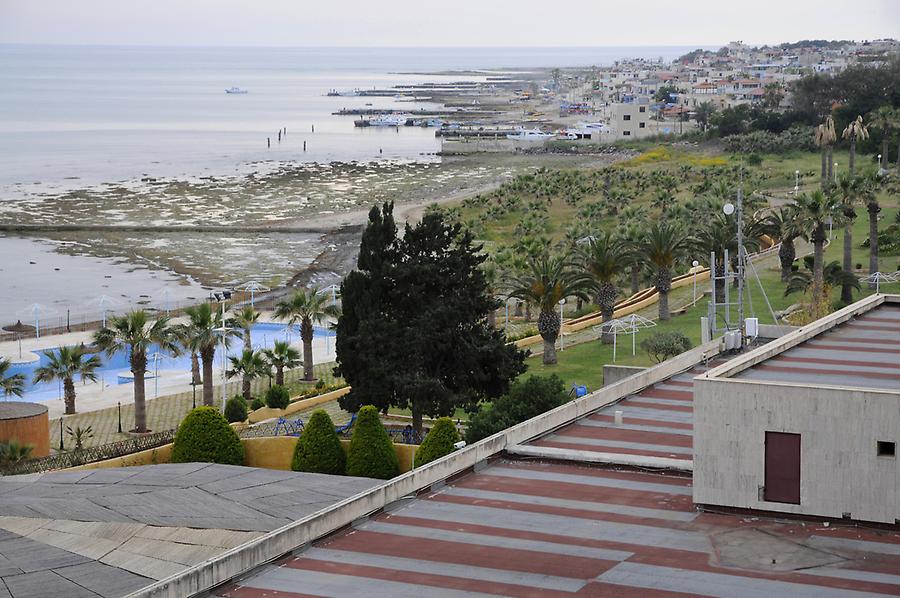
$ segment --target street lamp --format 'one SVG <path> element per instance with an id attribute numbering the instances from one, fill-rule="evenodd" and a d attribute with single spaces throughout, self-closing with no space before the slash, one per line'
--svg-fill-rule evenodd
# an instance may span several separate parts
<path id="1" fill-rule="evenodd" d="M 878 174 L 882 174 L 884 169 L 882 165 L 882 154 L 878 154 Z"/>
<path id="2" fill-rule="evenodd" d="M 799 191 L 799 187 L 800 185 L 799 177 L 800 173 L 799 169 L 795 171 L 795 184 L 794 191 L 796 195 Z"/>
<path id="3" fill-rule="evenodd" d="M 560 307 L 560 329 L 559 333 L 560 339 L 560 351 L 564 350 L 563 349 L 563 344 L 564 340 L 563 333 L 563 307 L 567 299 L 563 298 L 564 299 L 560 299 L 558 303 Z"/>
<path id="4" fill-rule="evenodd" d="M 696 294 L 697 288 L 697 274 L 699 263 L 696 259 L 692 262 L 693 280 L 693 303 L 695 304 L 697 300 Z"/>
<path id="5" fill-rule="evenodd" d="M 838 163 L 836 162 L 834 162 L 833 167 L 833 180 L 836 184 L 837 178 L 837 173 Z"/>

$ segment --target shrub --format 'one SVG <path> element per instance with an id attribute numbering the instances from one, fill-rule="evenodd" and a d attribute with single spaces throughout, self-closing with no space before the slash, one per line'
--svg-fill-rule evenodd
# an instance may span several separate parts
<path id="1" fill-rule="evenodd" d="M 675 331 L 659 332 L 644 340 L 640 344 L 642 349 L 645 350 L 656 363 L 660 363 L 670 358 L 680 354 L 690 349 L 692 345 L 690 341 L 683 333 Z"/>
<path id="2" fill-rule="evenodd" d="M 377 408 L 370 405 L 361 408 L 358 413 L 351 440 L 347 462 L 347 475 L 383 479 L 389 479 L 397 475 L 399 471 L 399 463 L 391 439 L 381 423 Z"/>
<path id="3" fill-rule="evenodd" d="M 295 448 L 292 463 L 292 470 L 299 471 L 338 475 L 344 475 L 346 468 L 347 459 L 335 430 L 334 423 L 324 410 L 318 410 L 313 413 L 299 438 Z"/>
<path id="4" fill-rule="evenodd" d="M 266 406 L 266 402 L 261 398 L 257 397 L 258 398 L 254 398 L 250 406 L 250 410 L 256 410 L 262 408 Z"/>
<path id="5" fill-rule="evenodd" d="M 244 450 L 237 434 L 218 410 L 208 406 L 201 406 L 190 411 L 179 427 L 175 437 L 171 460 L 174 463 L 202 462 L 239 465 L 243 464 Z"/>
<path id="6" fill-rule="evenodd" d="M 27 460 L 31 457 L 34 446 L 30 444 L 20 444 L 17 440 L 13 439 L 6 442 L 0 442 L 0 468 L 14 465 Z"/>
<path id="7" fill-rule="evenodd" d="M 422 443 L 416 451 L 414 459 L 414 466 L 418 467 L 447 455 L 455 450 L 454 444 L 459 442 L 460 438 L 454 422 L 448 417 L 444 417 L 439 419 L 428 433 Z"/>
<path id="8" fill-rule="evenodd" d="M 246 421 L 248 412 L 246 401 L 240 396 L 230 398 L 226 403 L 224 413 L 226 420 L 230 423 Z"/>
<path id="9" fill-rule="evenodd" d="M 275 385 L 268 389 L 265 395 L 265 402 L 268 407 L 278 409 L 284 409 L 290 404 L 290 395 L 288 391 L 284 386 Z"/>
<path id="10" fill-rule="evenodd" d="M 563 381 L 556 374 L 549 376 L 532 376 L 523 381 L 517 380 L 512 384 L 508 393 L 495 400 L 492 405 L 470 417 L 465 440 L 471 444 L 561 405 L 569 400 Z"/>

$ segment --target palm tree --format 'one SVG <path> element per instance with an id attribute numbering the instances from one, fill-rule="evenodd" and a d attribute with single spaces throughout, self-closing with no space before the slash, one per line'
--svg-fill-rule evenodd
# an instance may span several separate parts
<path id="1" fill-rule="evenodd" d="M 880 129 L 882 134 L 882 148 L 881 153 L 883 161 L 879 166 L 883 168 L 887 165 L 888 159 L 888 149 L 891 133 L 896 129 L 900 128 L 900 110 L 894 108 L 888 105 L 884 105 L 868 115 L 870 126 Z M 898 155 L 898 168 L 900 168 L 900 155 Z M 900 151 L 900 140 L 898 140 L 898 151 Z"/>
<path id="2" fill-rule="evenodd" d="M 548 248 L 541 255 L 529 257 L 525 271 L 511 278 L 509 296 L 521 299 L 527 303 L 539 306 L 538 330 L 544 341 L 543 364 L 552 365 L 557 363 L 555 343 L 559 335 L 562 322 L 557 310 L 559 302 L 563 299 L 572 296 L 588 300 L 588 293 L 594 284 L 589 275 L 573 263 L 569 254 L 552 254 Z"/>
<path id="3" fill-rule="evenodd" d="M 279 303 L 275 309 L 275 317 L 286 321 L 291 325 L 300 324 L 300 331 L 303 344 L 303 356 L 304 380 L 309 381 L 314 380 L 313 365 L 313 349 L 314 325 L 326 323 L 330 317 L 338 318 L 339 312 L 335 306 L 327 305 L 328 298 L 316 286 L 312 288 L 299 290 L 290 298 Z"/>
<path id="4" fill-rule="evenodd" d="M 37 368 L 34 373 L 33 383 L 50 382 L 62 379 L 64 392 L 65 415 L 76 414 L 75 403 L 76 395 L 74 381 L 76 376 L 84 380 L 96 381 L 96 371 L 101 365 L 101 360 L 96 354 L 88 357 L 83 347 L 77 346 L 63 346 L 56 350 L 48 350 L 43 352 L 48 360 L 47 364 Z"/>
<path id="5" fill-rule="evenodd" d="M 670 315 L 668 303 L 668 295 L 671 289 L 672 271 L 678 262 L 691 248 L 694 241 L 679 225 L 664 221 L 653 223 L 647 230 L 641 249 L 641 253 L 645 261 L 654 267 L 656 271 L 655 286 L 659 294 L 659 320 L 664 321 L 670 320 Z"/>
<path id="6" fill-rule="evenodd" d="M 94 345 L 110 357 L 118 352 L 127 351 L 131 371 L 134 377 L 135 432 L 147 432 L 145 393 L 144 383 L 148 360 L 148 351 L 155 346 L 160 350 L 176 356 L 180 351 L 175 330 L 169 324 L 169 318 L 164 316 L 150 322 L 144 310 L 135 310 L 123 316 L 116 316 L 107 321 L 107 326 L 94 333 Z"/>
<path id="7" fill-rule="evenodd" d="M 619 276 L 623 274 L 630 265 L 632 257 L 630 249 L 624 240 L 608 231 L 587 239 L 587 244 L 583 247 L 581 256 L 585 270 L 592 277 L 596 294 L 596 301 L 600 309 L 603 323 L 609 322 L 613 317 L 616 300 L 620 291 L 616 283 Z M 608 343 L 612 342 L 612 332 L 604 329 L 602 336 L 602 341 Z"/>
<path id="8" fill-rule="evenodd" d="M 853 268 L 852 253 L 853 244 L 852 235 L 852 228 L 857 216 L 856 205 L 860 197 L 863 183 L 859 177 L 848 174 L 840 177 L 836 186 L 832 188 L 833 199 L 839 206 L 844 225 L 843 240 L 843 268 L 844 272 L 852 275 Z M 852 303 L 852 298 L 853 285 L 846 282 L 842 283 L 841 301 L 846 304 Z"/>
<path id="9" fill-rule="evenodd" d="M 0 358 L 0 389 L 6 399 L 10 396 L 22 397 L 24 393 L 25 376 L 22 374 L 8 374 L 12 365 L 12 361 L 5 358 Z"/>
<path id="10" fill-rule="evenodd" d="M 848 285 L 858 291 L 860 287 L 858 278 L 853 274 L 845 272 L 837 261 L 833 261 L 824 266 L 823 271 L 823 281 L 826 288 L 832 288 L 839 285 L 841 286 Z M 814 277 L 812 271 L 814 267 L 814 260 L 810 255 L 803 258 L 805 269 L 793 273 L 786 287 L 785 297 L 795 292 L 807 292 L 813 282 Z"/>
<path id="11" fill-rule="evenodd" d="M 247 402 L 252 401 L 251 392 L 251 384 L 252 380 L 258 377 L 266 375 L 268 371 L 268 365 L 260 352 L 245 349 L 240 356 L 230 356 L 229 361 L 232 368 L 226 371 L 226 378 L 232 378 L 236 376 L 242 376 L 242 395 Z"/>
<path id="12" fill-rule="evenodd" d="M 849 171 L 851 175 L 855 175 L 855 165 L 856 147 L 857 141 L 868 139 L 869 135 L 867 128 L 864 124 L 861 115 L 849 123 L 842 133 L 842 138 L 849 140 L 850 144 L 849 167 Z"/>
<path id="13" fill-rule="evenodd" d="M 869 239 L 870 247 L 869 272 L 873 273 L 879 270 L 878 216 L 881 209 L 878 201 L 877 190 L 880 183 L 879 177 L 871 176 L 860 179 L 859 200 L 866 205 L 869 221 Z M 878 288 L 874 282 L 869 284 L 871 289 Z"/>
<path id="14" fill-rule="evenodd" d="M 207 302 L 184 309 L 189 321 L 179 327 L 179 337 L 185 341 L 185 347 L 193 353 L 198 353 L 202 366 L 203 404 L 211 407 L 214 403 L 213 378 L 213 367 L 216 350 L 224 335 L 224 341 L 227 347 L 231 338 L 241 335 L 238 331 L 229 327 L 227 321 L 223 322 L 222 315 Z"/>
<path id="15" fill-rule="evenodd" d="M 796 198 L 797 224 L 802 236 L 813 244 L 814 248 L 813 275 L 813 288 L 812 299 L 815 306 L 825 299 L 823 292 L 824 288 L 824 246 L 826 239 L 825 227 L 828 220 L 833 217 L 834 210 L 837 206 L 832 198 L 821 191 L 817 190 L 809 194 L 801 194 Z"/>
<path id="16" fill-rule="evenodd" d="M 825 186 L 832 175 L 832 153 L 834 144 L 837 139 L 832 115 L 828 115 L 822 123 L 816 127 L 814 134 L 814 142 L 821 150 L 821 183 L 823 187 Z"/>
<path id="17" fill-rule="evenodd" d="M 237 314 L 234 319 L 235 325 L 243 330 L 243 336 L 244 350 L 248 350 L 252 351 L 251 332 L 252 326 L 257 323 L 261 314 L 251 306 L 245 306 Z"/>
<path id="18" fill-rule="evenodd" d="M 276 369 L 275 382 L 278 385 L 284 385 L 284 370 L 293 368 L 300 364 L 301 357 L 300 352 L 290 346 L 288 342 L 276 340 L 272 349 L 268 349 L 264 353 L 271 367 Z"/>
<path id="19" fill-rule="evenodd" d="M 767 215 L 767 225 L 775 239 L 780 242 L 779 255 L 782 282 L 789 282 L 792 272 L 793 263 L 796 258 L 796 249 L 794 243 L 797 238 L 801 236 L 801 231 L 797 228 L 796 209 L 795 205 L 785 205 Z"/>

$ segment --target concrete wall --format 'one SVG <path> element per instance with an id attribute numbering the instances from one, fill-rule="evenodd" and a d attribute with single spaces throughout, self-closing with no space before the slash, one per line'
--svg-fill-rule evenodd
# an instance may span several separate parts
<path id="1" fill-rule="evenodd" d="M 647 369 L 643 367 L 608 364 L 603 364 L 603 387 L 608 386 Z"/>
<path id="2" fill-rule="evenodd" d="M 896 393 L 735 380 L 701 379 L 694 380 L 694 499 L 695 503 L 840 518 L 847 512 L 854 520 L 889 523 L 900 520 L 900 460 L 896 457 L 877 457 L 876 441 L 890 441 L 900 444 L 900 404 Z M 801 435 L 800 505 L 761 501 L 764 483 L 765 431 L 796 433 Z"/>
<path id="3" fill-rule="evenodd" d="M 359 494 L 339 502 L 327 509 L 290 524 L 129 595 L 129 597 L 178 598 L 195 594 L 216 586 L 375 512 L 396 501 L 460 473 L 500 453 L 507 448 L 540 436 L 680 372 L 687 370 L 699 362 L 704 352 L 711 356 L 718 354 L 718 341 L 701 346 L 611 386 L 602 389 L 517 425 Z"/>

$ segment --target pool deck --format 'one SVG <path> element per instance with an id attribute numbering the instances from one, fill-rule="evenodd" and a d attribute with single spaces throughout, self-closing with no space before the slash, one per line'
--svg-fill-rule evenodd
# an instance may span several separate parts
<path id="1" fill-rule="evenodd" d="M 46 336 L 42 336 L 39 340 L 33 337 L 21 339 L 21 359 L 18 341 L 8 341 L 0 342 L 0 357 L 7 358 L 16 363 L 27 363 L 37 361 L 39 351 L 60 347 L 92 343 L 93 331 Z M 133 403 L 133 386 L 129 384 L 112 385 L 99 381 L 76 384 L 76 405 L 78 413 L 83 413 L 111 407 L 120 402 L 124 405 Z M 162 396 L 192 391 L 190 372 L 166 370 L 160 372 L 158 387 L 158 396 Z M 327 363 L 335 360 L 334 340 L 318 337 L 313 340 L 314 363 Z M 55 419 L 64 414 L 65 406 L 61 398 L 39 401 L 48 406 L 50 419 Z M 152 399 L 156 394 L 156 382 L 149 376 L 145 382 L 147 398 Z M 302 345 L 297 337 L 291 345 L 302 351 Z M 217 382 L 221 377 L 221 366 L 214 369 Z M 283 323 L 261 318 L 261 323 Z M 263 318 L 267 318 L 270 314 L 264 314 Z M 27 395 L 22 400 L 30 400 Z M 176 324 L 179 319 L 172 319 Z"/>

